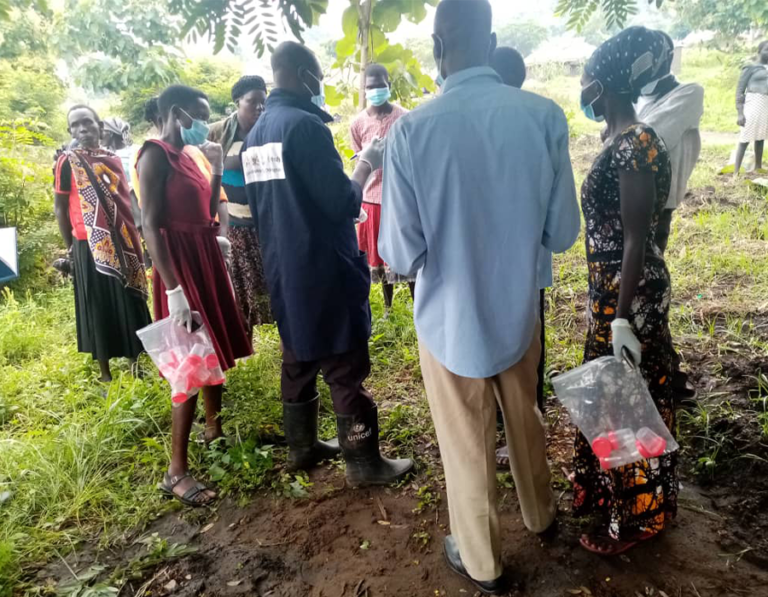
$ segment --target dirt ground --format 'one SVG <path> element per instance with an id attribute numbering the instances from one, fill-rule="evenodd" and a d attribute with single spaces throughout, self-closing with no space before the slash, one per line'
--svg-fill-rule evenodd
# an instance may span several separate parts
<path id="1" fill-rule="evenodd" d="M 159 565 L 123 587 L 120 595 L 196 597 L 200 596 L 327 597 L 475 596 L 472 586 L 446 569 L 442 555 L 442 539 L 447 533 L 448 513 L 439 478 L 421 474 L 403 487 L 356 490 L 347 488 L 338 465 L 331 464 L 312 473 L 311 497 L 295 501 L 258 494 L 244 509 L 227 500 L 214 512 L 186 512 L 179 510 L 165 514 L 136 537 L 155 533 L 169 541 L 197 548 L 196 553 Z M 768 551 L 766 547 L 767 470 L 740 466 L 707 487 L 696 486 L 691 479 L 684 479 L 679 515 L 670 531 L 618 558 L 609 559 L 590 554 L 577 546 L 583 523 L 570 517 L 570 494 L 565 483 L 555 481 L 560 502 L 560 532 L 553 542 L 545 543 L 524 528 L 513 488 L 500 488 L 505 572 L 514 584 L 513 596 L 547 597 L 577 595 L 601 597 L 710 597 L 731 596 L 768 597 Z M 554 470 L 565 464 L 572 439 L 566 416 L 549 400 L 550 452 Z M 66 558 L 70 567 L 78 571 L 97 561 L 109 570 L 135 556 L 141 546 L 135 544 L 123 551 L 81 551 Z M 60 562 L 38 572 L 41 585 L 66 577 L 67 571 Z M 418 449 L 429 462 L 438 458 L 436 446 L 424 445 Z M 426 482 L 435 487 L 434 495 L 417 494 Z M 706 384 L 703 374 L 697 381 Z"/>
<path id="2" fill-rule="evenodd" d="M 343 478 L 338 471 L 324 470 L 314 476 L 313 498 L 292 502 L 260 496 L 243 510 L 227 502 L 209 519 L 193 521 L 177 513 L 164 516 L 147 529 L 173 541 L 197 547 L 198 553 L 159 568 L 123 588 L 123 595 L 233 596 L 250 595 L 281 597 L 341 597 L 448 596 L 475 595 L 472 587 L 446 569 L 440 553 L 447 517 L 444 499 L 438 509 L 421 516 L 412 513 L 417 504 L 412 488 L 355 491 L 343 488 Z M 692 596 L 768 596 L 768 570 L 743 559 L 724 528 L 727 517 L 715 499 L 690 486 L 683 491 L 680 515 L 671 532 L 616 559 L 605 559 L 578 548 L 579 524 L 563 514 L 560 534 L 552 544 L 544 544 L 523 527 L 513 491 L 503 490 L 504 561 L 517 588 L 510 594 L 537 597 L 581 595 L 601 597 Z M 101 563 L 108 565 L 124 560 L 129 553 L 114 553 L 101 555 Z M 425 546 L 415 533 L 430 535 Z M 83 563 L 70 560 L 70 567 Z"/>

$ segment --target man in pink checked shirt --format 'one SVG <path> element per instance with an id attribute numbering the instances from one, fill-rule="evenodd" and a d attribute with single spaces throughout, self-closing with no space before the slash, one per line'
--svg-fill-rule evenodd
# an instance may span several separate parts
<path id="1" fill-rule="evenodd" d="M 358 153 L 376 138 L 385 138 L 390 128 L 407 110 L 390 102 L 391 95 L 389 73 L 381 64 L 370 64 L 365 70 L 366 84 L 366 97 L 370 106 L 358 115 L 351 125 L 350 132 L 353 149 Z M 393 283 L 407 281 L 413 297 L 414 289 L 414 280 L 400 276 L 390 270 L 379 255 L 378 242 L 381 213 L 383 175 L 381 168 L 372 174 L 364 190 L 363 209 L 368 217 L 358 225 L 358 237 L 360 250 L 366 252 L 371 272 L 372 283 L 381 283 L 385 305 L 385 317 L 387 317 L 392 305 L 394 290 Z"/>

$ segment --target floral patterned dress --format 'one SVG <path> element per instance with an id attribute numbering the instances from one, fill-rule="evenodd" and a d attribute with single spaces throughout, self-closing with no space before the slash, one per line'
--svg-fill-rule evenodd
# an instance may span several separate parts
<path id="1" fill-rule="evenodd" d="M 666 425 L 674 434 L 674 414 L 671 381 L 673 351 L 668 319 L 671 295 L 670 276 L 661 251 L 655 242 L 656 228 L 668 198 L 671 180 L 670 160 L 662 141 L 650 127 L 639 124 L 628 128 L 603 150 L 596 160 L 582 188 L 582 208 L 586 223 L 586 245 L 589 275 L 588 325 L 584 362 L 613 354 L 611 327 L 618 305 L 623 253 L 624 233 L 621 215 L 619 176 L 620 171 L 653 172 L 656 184 L 656 203 L 647 239 L 644 271 L 631 307 L 630 322 L 642 346 L 641 371 L 648 384 L 651 395 Z M 678 485 L 675 454 L 643 461 L 603 472 L 586 438 L 579 432 L 575 442 L 574 479 L 575 491 L 573 509 L 575 516 L 591 514 L 601 515 L 613 539 L 630 540 L 639 535 L 649 536 L 660 532 L 676 513 Z"/>

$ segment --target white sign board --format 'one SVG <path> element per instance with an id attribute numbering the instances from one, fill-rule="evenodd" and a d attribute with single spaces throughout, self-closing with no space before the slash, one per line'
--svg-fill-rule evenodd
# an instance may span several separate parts
<path id="1" fill-rule="evenodd" d="M 9 228 L 0 228 L 0 283 L 6 283 L 19 277 L 19 272 L 17 246 L 17 239 L 16 228 L 11 227 Z"/>

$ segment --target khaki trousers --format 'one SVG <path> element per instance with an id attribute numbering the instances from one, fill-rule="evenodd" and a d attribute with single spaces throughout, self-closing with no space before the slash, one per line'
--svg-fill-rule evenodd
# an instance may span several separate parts
<path id="1" fill-rule="evenodd" d="M 511 467 L 524 523 L 529 530 L 537 533 L 546 530 L 555 519 L 556 505 L 550 482 L 550 472 L 546 456 L 546 435 L 542 417 L 537 405 L 537 370 L 541 350 L 538 326 L 530 347 L 520 362 L 494 377 L 483 379 L 461 377 L 450 372 L 420 342 L 420 358 L 423 377 L 439 444 L 446 480 L 451 531 L 456 540 L 466 570 L 473 579 L 480 581 L 494 580 L 502 574 L 500 529 L 497 505 L 497 485 L 495 451 L 497 401 L 503 413 Z"/>

